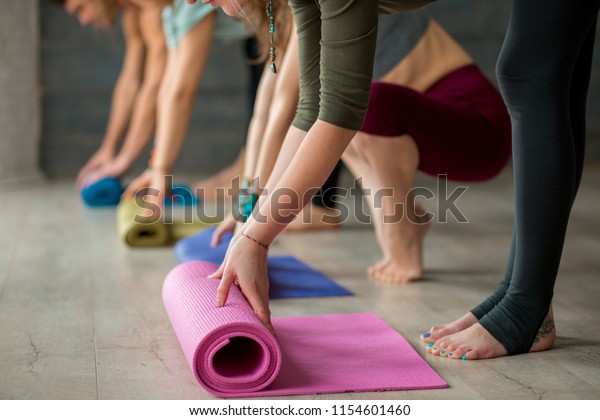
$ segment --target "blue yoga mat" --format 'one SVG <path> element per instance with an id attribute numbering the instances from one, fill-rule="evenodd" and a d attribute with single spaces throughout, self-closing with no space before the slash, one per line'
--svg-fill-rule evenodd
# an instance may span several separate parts
<path id="1" fill-rule="evenodd" d="M 114 178 L 104 178 L 82 189 L 80 193 L 85 204 L 91 207 L 103 207 L 116 206 L 120 201 L 121 196 L 124 192 L 124 188 L 118 179 Z M 198 204 L 198 199 L 189 186 L 181 184 L 174 184 L 172 190 L 172 197 L 165 197 L 165 206 L 186 206 Z"/>
<path id="2" fill-rule="evenodd" d="M 165 197 L 165 205 L 186 206 L 194 205 L 198 204 L 198 199 L 189 186 L 181 184 L 174 184 L 172 190 L 172 197 Z"/>
<path id="3" fill-rule="evenodd" d="M 340 296 L 349 296 L 354 294 L 333 281 L 333 280 L 292 256 L 270 256 L 268 260 L 268 272 L 270 283 L 270 289 L 269 294 L 271 299 Z M 210 244 L 215 228 L 209 228 L 181 240 L 175 246 L 175 255 L 181 263 L 196 260 L 207 261 L 217 265 L 221 264 L 225 256 L 228 245 L 233 235 L 231 232 L 225 234 L 217 247 L 211 249 Z"/>
<path id="4" fill-rule="evenodd" d="M 124 189 L 118 179 L 114 178 L 104 178 L 82 189 L 80 193 L 85 204 L 91 207 L 99 207 L 116 206 L 119 202 Z"/>

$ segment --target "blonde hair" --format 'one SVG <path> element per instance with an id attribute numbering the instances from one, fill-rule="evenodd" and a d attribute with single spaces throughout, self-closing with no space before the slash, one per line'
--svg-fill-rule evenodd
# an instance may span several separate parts
<path id="1" fill-rule="evenodd" d="M 270 41 L 268 22 L 265 10 L 265 0 L 249 0 L 244 11 L 250 22 L 250 26 L 254 26 L 256 34 L 260 44 L 260 54 L 259 61 L 265 61 L 269 53 Z M 273 10 L 275 18 L 275 33 L 274 42 L 278 52 L 278 56 L 282 56 L 287 46 L 290 36 L 293 19 L 291 10 L 288 5 L 287 0 L 273 0 Z M 246 26 L 249 23 L 245 22 Z"/>

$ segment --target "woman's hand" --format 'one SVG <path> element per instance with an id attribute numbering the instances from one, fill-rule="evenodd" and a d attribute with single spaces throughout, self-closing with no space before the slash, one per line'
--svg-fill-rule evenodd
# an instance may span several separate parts
<path id="1" fill-rule="evenodd" d="M 217 293 L 217 307 L 223 307 L 226 303 L 230 289 L 235 282 L 238 286 L 258 317 L 272 334 L 276 335 L 271 322 L 268 293 L 269 289 L 269 283 L 267 271 L 267 249 L 238 233 L 232 240 L 224 261 L 216 272 L 210 275 L 210 279 L 220 279 L 220 284 Z"/>
<path id="2" fill-rule="evenodd" d="M 112 177 L 113 178 L 119 178 L 125 174 L 128 170 L 130 166 L 130 161 L 118 155 L 115 159 L 112 159 L 93 170 L 89 172 L 89 173 L 82 182 L 81 186 L 86 186 L 94 183 L 104 178 Z"/>
<path id="3" fill-rule="evenodd" d="M 101 147 L 101 148 L 97 150 L 79 172 L 76 181 L 76 186 L 79 188 L 91 183 L 86 180 L 90 174 L 102 166 L 111 162 L 114 158 L 114 151 L 105 147 Z"/>
<path id="4" fill-rule="evenodd" d="M 142 191 L 145 210 L 141 214 L 142 217 L 152 218 L 154 220 L 158 220 L 162 213 L 164 206 L 165 194 L 169 194 L 172 192 L 166 190 L 167 186 L 166 181 L 167 174 L 162 171 L 154 169 L 148 169 L 131 182 L 123 194 L 122 198 L 133 198 L 141 191 Z"/>

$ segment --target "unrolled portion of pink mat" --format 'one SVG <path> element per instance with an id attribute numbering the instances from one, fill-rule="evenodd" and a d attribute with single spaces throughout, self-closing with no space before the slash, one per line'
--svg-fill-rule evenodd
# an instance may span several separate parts
<path id="1" fill-rule="evenodd" d="M 198 382 L 211 393 L 224 397 L 249 397 L 329 393 L 445 388 L 447 384 L 414 350 L 404 338 L 374 314 L 369 313 L 275 318 L 273 323 L 278 335 L 276 340 L 261 323 L 236 287 L 232 287 L 226 307 L 216 308 L 215 303 L 218 281 L 205 278 L 218 267 L 206 262 L 192 261 L 178 266 L 168 274 L 163 287 L 164 304 L 186 358 Z"/>

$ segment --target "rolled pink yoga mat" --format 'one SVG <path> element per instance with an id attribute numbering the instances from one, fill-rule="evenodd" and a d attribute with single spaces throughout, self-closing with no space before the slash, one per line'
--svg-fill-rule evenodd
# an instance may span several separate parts
<path id="1" fill-rule="evenodd" d="M 163 299 L 165 307 L 188 363 L 200 385 L 215 395 L 223 397 L 248 397 L 393 390 L 444 388 L 448 386 L 412 348 L 404 338 L 373 313 L 275 318 L 273 323 L 278 335 L 277 339 L 271 335 L 258 319 L 237 288 L 232 287 L 227 303 L 224 308 L 216 308 L 215 303 L 218 281 L 205 278 L 218 267 L 207 262 L 193 261 L 179 265 L 168 274 L 163 287 Z"/>

